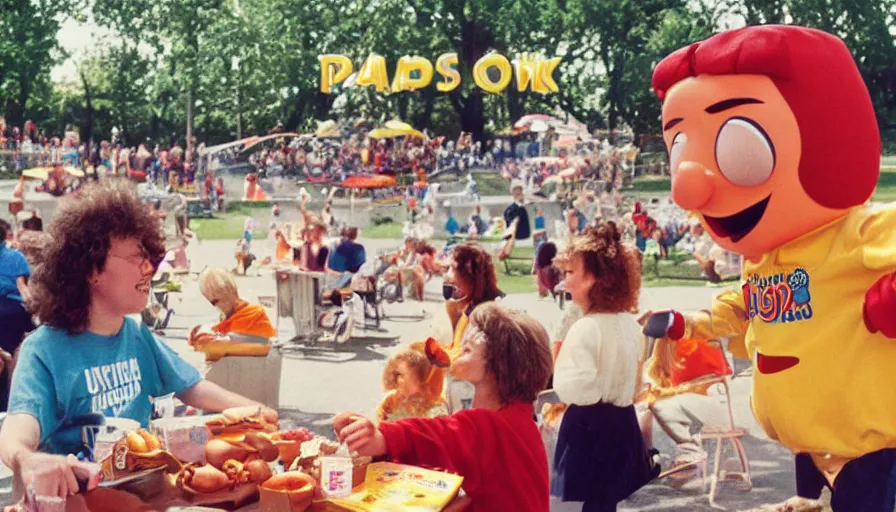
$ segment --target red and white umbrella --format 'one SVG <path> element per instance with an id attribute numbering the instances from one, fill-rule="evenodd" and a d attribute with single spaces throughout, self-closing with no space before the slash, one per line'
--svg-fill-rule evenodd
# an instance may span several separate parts
<path id="1" fill-rule="evenodd" d="M 539 121 L 547 123 L 555 123 L 560 122 L 558 119 L 552 116 L 544 114 L 529 114 L 521 117 L 518 121 L 514 123 L 513 128 L 523 128 L 527 127 L 535 121 Z"/>

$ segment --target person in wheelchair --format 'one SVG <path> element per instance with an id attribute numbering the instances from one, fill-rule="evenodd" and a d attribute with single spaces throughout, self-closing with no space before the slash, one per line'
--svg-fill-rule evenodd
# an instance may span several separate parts
<path id="1" fill-rule="evenodd" d="M 416 238 L 408 237 L 405 241 L 404 247 L 399 251 L 387 254 L 380 257 L 382 263 L 375 275 L 382 275 L 387 287 L 385 295 L 389 302 L 396 300 L 403 303 L 404 297 L 404 287 L 406 283 L 413 282 L 418 255 L 416 250 L 417 242 Z"/>
<path id="2" fill-rule="evenodd" d="M 348 287 L 351 283 L 352 278 L 366 262 L 366 252 L 364 246 L 356 242 L 359 230 L 355 227 L 350 227 L 342 230 L 342 239 L 330 253 L 327 267 L 330 273 L 329 288 L 340 289 Z"/>
<path id="3" fill-rule="evenodd" d="M 195 327 L 189 337 L 189 343 L 195 350 L 205 353 L 207 361 L 215 361 L 225 356 L 267 356 L 271 347 L 271 338 L 276 337 L 276 331 L 262 306 L 258 304 L 251 304 L 239 296 L 237 286 L 232 274 L 223 268 L 207 268 L 199 275 L 199 287 L 202 294 L 210 303 L 222 312 L 223 316 L 221 321 L 208 329 L 204 329 L 200 326 Z"/>

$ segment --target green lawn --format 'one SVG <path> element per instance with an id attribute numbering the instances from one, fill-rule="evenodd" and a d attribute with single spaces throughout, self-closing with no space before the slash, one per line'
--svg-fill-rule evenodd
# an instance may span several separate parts
<path id="1" fill-rule="evenodd" d="M 364 238 L 379 239 L 403 239 L 403 224 L 396 222 L 387 222 L 378 225 L 372 224 L 362 230 L 361 236 Z"/>
<path id="2" fill-rule="evenodd" d="M 260 203 L 252 206 L 237 203 L 228 208 L 228 212 L 216 214 L 216 218 L 206 219 L 190 219 L 190 229 L 195 232 L 199 240 L 207 240 L 230 239 L 235 243 L 243 236 L 243 228 L 246 217 L 250 215 L 256 219 L 270 210 L 270 203 Z M 265 238 L 267 235 L 265 229 L 257 229 L 253 231 L 253 239 Z M 256 229 L 260 224 L 256 222 Z"/>

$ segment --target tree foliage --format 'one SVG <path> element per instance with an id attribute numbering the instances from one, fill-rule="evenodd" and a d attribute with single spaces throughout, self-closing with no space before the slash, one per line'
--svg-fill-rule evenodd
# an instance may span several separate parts
<path id="1" fill-rule="evenodd" d="M 128 144 L 183 137 L 191 97 L 194 133 L 201 141 L 218 142 L 267 131 L 281 120 L 287 130 L 313 130 L 319 120 L 362 117 L 375 125 L 395 117 L 440 134 L 452 135 L 463 129 L 479 139 L 529 113 L 569 114 L 595 128 L 629 127 L 639 134 L 657 132 L 661 108 L 650 87 L 651 70 L 661 58 L 677 48 L 711 35 L 735 18 L 752 24 L 790 22 L 821 28 L 841 36 L 850 47 L 872 93 L 883 128 L 896 127 L 896 0 L 369 0 L 89 0 L 7 0 L 11 7 L 0 12 L 0 101 L 11 124 L 20 124 L 29 117 L 55 132 L 77 126 L 85 137 L 108 138 L 112 126 L 117 126 Z M 443 52 L 457 52 L 463 85 L 448 95 L 431 87 L 419 91 L 390 94 L 360 88 L 338 87 L 334 95 L 320 93 L 318 54 L 333 53 L 349 55 L 357 71 L 370 52 L 385 56 L 391 78 L 402 55 L 419 55 L 434 61 Z M 521 51 L 563 56 L 555 75 L 561 91 L 548 95 L 517 91 L 514 82 L 500 95 L 487 94 L 475 86 L 471 73 L 475 61 L 493 51 L 514 59 Z M 49 69 L 63 57 L 56 47 L 56 34 L 65 13 L 85 13 L 88 8 L 96 22 L 117 34 L 78 60 L 78 78 L 55 84 L 49 80 Z"/>

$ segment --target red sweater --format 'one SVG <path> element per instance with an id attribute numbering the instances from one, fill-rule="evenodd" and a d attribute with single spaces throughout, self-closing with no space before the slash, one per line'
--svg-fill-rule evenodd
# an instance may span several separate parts
<path id="1" fill-rule="evenodd" d="M 548 462 L 541 436 L 533 419 L 534 411 L 531 403 L 515 402 L 497 411 L 474 409 L 460 411 L 450 416 L 437 418 L 414 418 L 382 423 L 379 428 L 385 437 L 388 454 L 394 462 L 441 468 L 464 477 L 462 487 L 473 502 L 469 512 L 484 511 L 546 512 L 550 509 Z"/>

